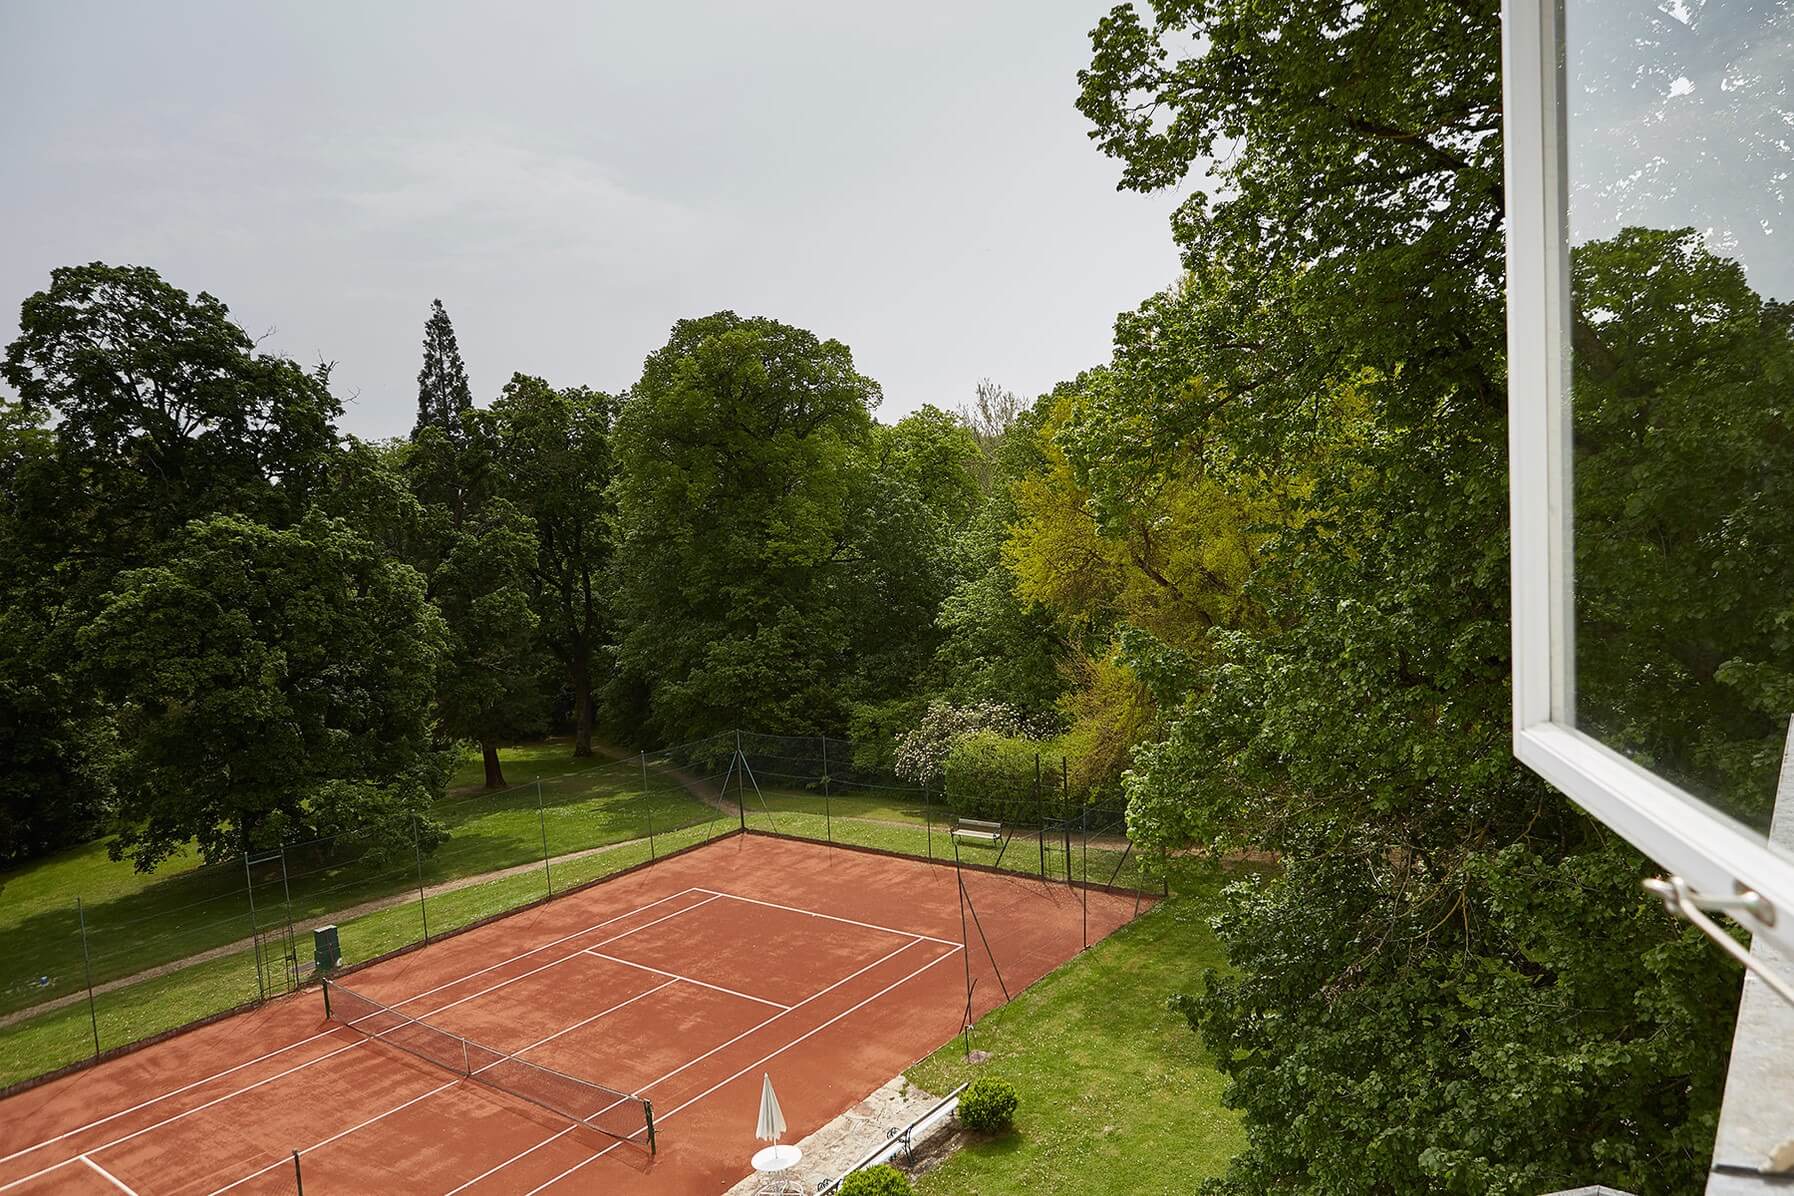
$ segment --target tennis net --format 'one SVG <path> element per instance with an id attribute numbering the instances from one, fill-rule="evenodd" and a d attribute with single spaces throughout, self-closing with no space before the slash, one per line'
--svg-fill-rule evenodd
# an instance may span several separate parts
<path id="1" fill-rule="evenodd" d="M 412 1017 L 326 978 L 324 988 L 326 1016 L 372 1039 L 393 1046 L 443 1068 L 525 1100 L 606 1135 L 655 1150 L 655 1135 L 651 1103 L 646 1099 L 561 1073 L 478 1043 Z"/>

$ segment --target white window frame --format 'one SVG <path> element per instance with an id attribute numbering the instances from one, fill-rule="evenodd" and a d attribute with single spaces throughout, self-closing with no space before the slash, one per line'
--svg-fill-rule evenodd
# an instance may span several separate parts
<path id="1" fill-rule="evenodd" d="M 1743 927 L 1794 954 L 1794 862 L 1775 852 L 1757 835 L 1575 728 L 1574 710 L 1568 326 L 1570 308 L 1561 11 L 1557 0 L 1503 0 L 1503 81 L 1506 200 L 1514 755 L 1710 903 L 1749 890 L 1768 902 L 1763 917 L 1747 909 L 1727 910 Z"/>

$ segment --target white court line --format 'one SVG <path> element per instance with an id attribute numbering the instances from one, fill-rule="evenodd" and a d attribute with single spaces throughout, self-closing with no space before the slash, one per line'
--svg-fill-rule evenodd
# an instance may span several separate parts
<path id="1" fill-rule="evenodd" d="M 643 1085 L 639 1091 L 645 1091 L 665 1081 L 751 1035 L 788 1013 L 789 1009 L 774 1014 L 726 1041 L 704 1052 Z M 792 1010 L 821 997 L 915 945 L 922 940 L 917 937 L 801 1001 Z M 597 1152 L 593 1158 L 608 1152 L 623 1143 L 615 1143 Z M 563 1177 L 557 1175 L 556 1180 Z"/>
<path id="2" fill-rule="evenodd" d="M 518 1057 L 557 1038 L 591 1023 L 634 1002 L 656 993 L 676 982 L 681 978 L 675 977 L 651 988 L 628 998 L 600 1012 L 557 1031 L 529 1044 L 509 1053 L 513 1056 Z"/>
<path id="3" fill-rule="evenodd" d="M 600 952 L 595 948 L 586 948 L 585 953 L 595 957 L 642 970 L 727 994 L 782 1010 L 789 1010 L 792 1006 L 699 980 L 691 977 L 657 968 Z"/>
<path id="4" fill-rule="evenodd" d="M 90 1149 L 92 1153 L 102 1152 L 173 1123 L 190 1115 L 199 1112 L 339 1054 L 355 1049 L 368 1040 L 363 1039 L 346 1045 L 226 1094 Z M 31 1174 L 0 1186 L 0 1194 L 85 1157 L 76 1155 L 45 1167 Z"/>
<path id="5" fill-rule="evenodd" d="M 539 945 L 488 966 L 425 990 L 405 999 L 401 1004 L 407 1004 L 512 963 L 550 947 L 556 946 L 591 931 L 596 930 L 697 890 L 687 888 L 657 900 Z"/>
<path id="6" fill-rule="evenodd" d="M 712 890 L 694 885 L 691 891 L 709 893 L 716 896 L 823 919 L 910 938 L 934 942 L 946 946 L 958 947 L 960 943 L 912 931 L 889 927 L 832 915 L 798 907 Z"/>
<path id="7" fill-rule="evenodd" d="M 296 1152 L 302 1155 L 343 1137 L 387 1117 L 459 1083 L 458 1077 L 398 1105 Z M 290 1156 L 269 1164 L 214 1191 L 211 1196 L 227 1191 L 276 1168 L 284 1166 L 291 1161 Z"/>
<path id="8" fill-rule="evenodd" d="M 960 951 L 960 945 L 948 943 L 949 950 L 839 1014 L 773 1051 L 664 1114 L 656 1114 L 655 1121 L 657 1128 L 672 1116 L 772 1059 L 904 984 L 918 975 Z M 722 1045 L 705 1053 L 644 1086 L 643 1092 L 787 1014 L 780 1013 Z M 618 1143 L 604 1148 L 528 1192 L 524 1196 L 534 1196 L 622 1144 Z M 912 940 L 883 958 L 806 999 L 793 1009 L 819 997 L 896 954 L 925 940 L 925 936 L 912 936 Z"/>
<path id="9" fill-rule="evenodd" d="M 443 1196 L 454 1196 L 533 1152 L 558 1140 L 579 1127 L 575 1124 L 566 1127 L 540 1142 L 515 1155 L 443 1194 Z"/>
<path id="10" fill-rule="evenodd" d="M 129 1108 L 96 1120 L 0 1158 L 1 1164 L 143 1108 L 215 1079 L 262 1061 L 302 1043 L 330 1036 L 336 1032 L 334 1028 L 264 1054 L 256 1058 L 189 1084 L 183 1087 L 147 1100 Z M 101 1152 L 193 1114 L 199 1112 L 298 1071 L 360 1045 L 368 1039 L 361 1040 L 330 1051 L 275 1074 L 173 1115 L 91 1149 L 95 1153 Z M 637 908 L 601 921 L 583 929 L 520 953 L 510 958 L 434 988 L 427 992 L 435 992 L 472 977 L 480 975 L 545 949 L 653 908 L 675 898 L 697 890 L 688 888 Z M 22 1178 L 0 1185 L 0 1194 L 76 1161 L 79 1155 L 58 1161 Z M 648 924 L 652 925 L 690 909 L 694 909 L 715 899 L 715 894 L 705 899 Z M 476 996 L 496 990 L 511 981 L 505 981 L 482 990 Z M 580 949 L 554 962 L 564 962 L 581 954 Z M 631 931 L 603 941 L 596 945 L 601 946 L 627 935 Z M 538 968 L 512 979 L 521 979 L 544 969 Z M 461 1002 L 453 1002 L 444 1009 Z M 407 1003 L 417 997 L 407 998 Z M 440 1008 L 429 1012 L 440 1012 Z"/>
<path id="11" fill-rule="evenodd" d="M 924 971 L 951 957 L 961 949 L 958 944 L 952 944 L 952 949 L 922 965 L 904 977 L 846 1010 L 748 1065 L 724 1080 L 657 1117 L 657 1123 L 663 1121 L 811 1037 L 906 983 Z"/>
<path id="12" fill-rule="evenodd" d="M 1 1165 L 37 1150 L 99 1126 L 257 1064 L 301 1045 L 335 1035 L 334 1027 L 287 1044 L 244 1062 L 232 1066 L 140 1102 L 127 1108 L 94 1120 L 1 1157 Z M 414 1000 L 493 970 L 537 952 L 598 929 L 693 891 L 687 888 L 637 908 L 593 924 L 583 929 L 550 941 L 426 991 L 408 1000 Z M 0 1193 L 15 1185 L 0 1186 Z M 250 1090 L 246 1087 L 238 1092 Z M 73 1162 L 72 1158 L 63 1162 Z"/>
<path id="13" fill-rule="evenodd" d="M 405 1014 L 417 1020 L 436 1015 L 578 957 L 584 953 L 609 944 L 698 908 L 715 900 L 718 896 L 710 896 L 701 901 L 600 941 L 591 948 L 582 948 L 518 975 L 504 980 L 468 995 L 418 1014 Z M 401 1003 L 408 1004 L 418 999 L 414 996 Z"/>
<path id="14" fill-rule="evenodd" d="M 79 1159 L 127 1196 L 138 1196 L 135 1192 L 110 1172 L 85 1154 L 82 1154 Z"/>

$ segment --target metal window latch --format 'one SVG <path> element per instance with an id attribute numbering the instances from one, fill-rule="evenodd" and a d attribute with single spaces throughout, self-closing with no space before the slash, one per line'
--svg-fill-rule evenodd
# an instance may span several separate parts
<path id="1" fill-rule="evenodd" d="M 1794 986 L 1767 966 L 1708 916 L 1704 911 L 1711 910 L 1734 915 L 1746 912 L 1764 926 L 1774 926 L 1776 917 L 1775 907 L 1759 893 L 1740 885 L 1735 896 L 1725 897 L 1696 893 L 1681 876 L 1648 879 L 1642 882 L 1644 888 L 1661 899 L 1667 911 L 1692 923 L 1787 1003 L 1794 1006 Z"/>

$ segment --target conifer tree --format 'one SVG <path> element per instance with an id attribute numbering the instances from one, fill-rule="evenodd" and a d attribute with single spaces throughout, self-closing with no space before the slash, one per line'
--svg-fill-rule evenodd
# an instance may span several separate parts
<path id="1" fill-rule="evenodd" d="M 431 315 L 426 323 L 423 347 L 423 365 L 418 377 L 418 418 L 412 434 L 413 441 L 425 427 L 437 427 L 452 440 L 458 441 L 461 435 L 460 416 L 472 406 L 471 393 L 452 323 L 440 299 L 433 299 Z"/>

